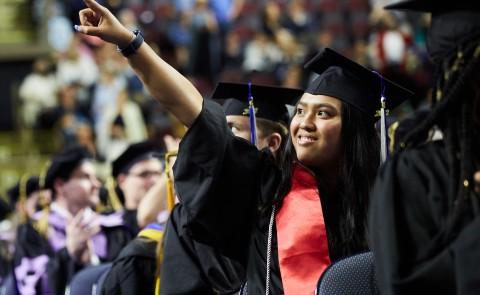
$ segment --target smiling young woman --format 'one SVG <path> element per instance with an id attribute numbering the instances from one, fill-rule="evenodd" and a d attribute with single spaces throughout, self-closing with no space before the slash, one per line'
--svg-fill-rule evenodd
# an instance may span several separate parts
<path id="1" fill-rule="evenodd" d="M 321 273 L 332 261 L 367 250 L 366 221 L 369 191 L 379 164 L 379 140 L 374 126 L 376 110 L 380 109 L 380 87 L 383 78 L 386 96 L 390 98 L 387 105 L 391 110 L 411 93 L 333 51 L 327 49 L 310 62 L 310 68 L 321 74 L 309 86 L 298 102 L 289 126 L 290 132 L 285 151 L 277 166 L 266 152 L 260 152 L 250 145 L 227 135 L 229 126 L 216 107 L 205 101 L 202 112 L 182 141 L 175 169 L 176 184 L 179 196 L 190 217 L 184 225 L 197 241 L 213 246 L 227 256 L 238 261 L 245 266 L 248 293 L 301 294 L 308 288 L 313 289 Z M 215 147 L 202 143 L 206 137 L 218 139 Z M 193 168 L 201 161 L 205 161 L 200 169 Z M 206 167 L 210 167 L 209 176 L 205 176 Z"/>
<path id="2" fill-rule="evenodd" d="M 131 65 L 149 89 L 150 93 L 189 128 L 180 146 L 174 169 L 177 194 L 188 216 L 182 226 L 198 242 L 212 246 L 223 255 L 245 267 L 248 294 L 303 294 L 313 290 L 321 273 L 332 261 L 367 249 L 366 234 L 366 212 L 369 190 L 379 163 L 379 145 L 374 126 L 376 111 L 380 109 L 380 97 L 387 97 L 387 108 L 393 108 L 411 93 L 328 48 L 309 62 L 309 67 L 320 75 L 309 86 L 301 98 L 290 126 L 291 133 L 279 165 L 267 148 L 261 151 L 249 142 L 234 136 L 221 107 L 212 101 L 204 100 L 188 80 L 158 57 L 144 42 L 128 58 Z M 133 38 L 107 9 L 92 0 L 84 0 L 88 7 L 80 12 L 81 25 L 77 30 L 96 36 L 121 46 Z"/>
<path id="3" fill-rule="evenodd" d="M 333 97 L 322 95 L 313 95 L 306 92 L 297 105 L 295 114 L 290 125 L 290 130 L 298 161 L 307 166 L 320 167 L 331 167 L 338 164 L 341 144 L 342 116 L 342 105 L 341 101 Z"/>

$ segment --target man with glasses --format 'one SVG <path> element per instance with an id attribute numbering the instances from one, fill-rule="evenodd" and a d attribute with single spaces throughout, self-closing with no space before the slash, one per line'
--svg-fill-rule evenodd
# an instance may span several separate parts
<path id="1" fill-rule="evenodd" d="M 112 164 L 112 175 L 115 180 L 117 185 L 115 191 L 124 208 L 122 215 L 125 223 L 134 237 L 139 231 L 139 223 L 137 217 L 137 210 L 140 203 L 150 189 L 156 184 L 158 184 L 164 171 L 164 166 L 161 157 L 165 150 L 162 146 L 152 141 L 143 141 L 129 146 Z"/>

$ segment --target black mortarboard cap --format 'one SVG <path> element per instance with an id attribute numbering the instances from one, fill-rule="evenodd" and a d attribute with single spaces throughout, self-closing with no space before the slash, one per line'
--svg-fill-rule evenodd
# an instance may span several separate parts
<path id="1" fill-rule="evenodd" d="M 11 206 L 14 208 L 14 206 L 19 200 L 21 192 L 22 194 L 21 190 L 24 190 L 25 196 L 27 199 L 33 192 L 40 191 L 39 177 L 35 176 L 30 176 L 23 184 L 21 180 L 15 185 L 8 190 L 7 193 L 8 198 Z M 23 188 L 20 186 L 24 186 Z"/>
<path id="2" fill-rule="evenodd" d="M 142 160 L 153 157 L 161 158 L 165 152 L 165 147 L 157 142 L 148 140 L 132 144 L 112 163 L 112 176 L 116 178 L 119 174 L 128 172 L 129 169 L 136 163 Z"/>
<path id="3" fill-rule="evenodd" d="M 386 98 L 386 108 L 392 110 L 406 99 L 414 94 L 413 93 L 389 80 L 332 50 L 328 47 L 305 64 L 305 68 L 309 69 L 320 75 L 312 81 L 305 92 L 316 95 L 325 95 L 334 97 L 358 109 L 371 117 L 373 121 L 377 120 L 376 114 L 381 107 L 382 87 L 384 91 L 383 93 Z"/>
<path id="4" fill-rule="evenodd" d="M 420 12 L 429 12 L 433 13 L 442 12 L 448 12 L 458 10 L 480 10 L 480 1 L 476 0 L 458 0 L 454 1 L 438 0 L 408 0 L 391 4 L 384 7 L 385 9 L 392 10 L 406 10 Z"/>
<path id="5" fill-rule="evenodd" d="M 305 91 L 299 89 L 271 86 L 256 84 L 251 84 L 251 92 L 255 109 L 256 118 L 262 118 L 277 122 L 288 123 L 288 113 L 286 105 L 295 105 L 296 102 Z M 219 82 L 210 98 L 216 100 L 224 100 L 222 106 L 226 115 L 240 115 L 249 116 L 248 110 L 249 106 L 248 97 L 249 99 L 249 88 L 248 83 L 239 83 Z"/>
<path id="6" fill-rule="evenodd" d="M 52 160 L 49 168 L 46 174 L 45 181 L 45 188 L 52 189 L 55 179 L 59 178 L 64 179 L 68 179 L 73 171 L 84 161 L 92 158 L 91 154 L 87 151 L 84 147 L 76 145 L 66 149 L 54 156 Z"/>
<path id="7" fill-rule="evenodd" d="M 10 205 L 5 201 L 3 197 L 0 197 L 0 221 L 3 221 L 12 211 L 12 209 Z"/>

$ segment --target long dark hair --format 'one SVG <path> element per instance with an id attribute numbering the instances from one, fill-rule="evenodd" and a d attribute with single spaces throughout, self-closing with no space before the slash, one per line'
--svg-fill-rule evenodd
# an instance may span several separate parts
<path id="1" fill-rule="evenodd" d="M 327 195 L 321 178 L 317 177 L 318 188 L 321 194 L 321 199 L 326 225 L 330 253 L 330 257 L 334 260 L 368 249 L 367 236 L 367 214 L 369 202 L 369 193 L 374 181 L 379 163 L 379 138 L 374 126 L 374 122 L 359 110 L 345 103 L 342 103 L 342 125 L 341 136 L 343 149 L 341 156 L 341 162 L 339 171 L 331 171 L 338 174 L 338 181 L 335 195 Z M 296 156 L 291 137 L 288 138 L 284 155 L 281 160 L 282 180 L 275 201 L 276 206 L 281 206 L 282 201 L 289 192 L 291 187 L 292 169 L 292 163 L 296 160 Z"/>
<path id="2" fill-rule="evenodd" d="M 445 215 L 447 221 L 443 242 L 447 243 L 457 231 L 458 226 L 462 226 L 462 219 L 474 213 L 478 214 L 479 208 L 477 197 L 473 197 L 473 174 L 480 164 L 478 154 L 480 147 L 478 127 L 480 123 L 475 121 L 474 110 L 478 112 L 480 101 L 480 89 L 478 82 L 480 67 L 480 39 L 465 42 L 459 46 L 445 58 L 443 62 L 436 65 L 436 84 L 433 93 L 433 108 L 429 116 L 416 128 L 406 136 L 404 146 L 413 147 L 423 143 L 423 135 L 435 125 L 442 130 L 448 158 L 449 170 L 449 180 L 448 205 Z M 471 202 L 472 207 L 467 206 Z"/>

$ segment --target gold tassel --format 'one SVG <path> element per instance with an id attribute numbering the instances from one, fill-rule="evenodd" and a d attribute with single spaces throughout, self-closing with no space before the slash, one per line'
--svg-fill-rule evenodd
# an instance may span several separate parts
<path id="1" fill-rule="evenodd" d="M 395 134 L 399 125 L 399 121 L 395 121 L 388 129 L 388 136 L 390 140 L 389 148 L 390 152 L 390 153 L 394 153 L 395 139 Z"/>
<path id="2" fill-rule="evenodd" d="M 18 202 L 20 210 L 19 215 L 19 223 L 22 224 L 26 223 L 28 220 L 28 215 L 26 210 L 27 192 L 27 186 L 28 180 L 30 176 L 27 172 L 20 178 L 19 185 L 19 198 Z"/>
<path id="3" fill-rule="evenodd" d="M 44 237 L 47 237 L 49 221 L 50 206 L 47 206 L 42 209 L 42 213 L 40 218 L 33 224 L 34 228 L 36 229 L 38 233 Z"/>
<path id="4" fill-rule="evenodd" d="M 40 200 L 42 208 L 42 213 L 40 217 L 33 225 L 39 234 L 45 237 L 47 236 L 48 228 L 48 222 L 50 210 L 50 204 L 47 200 L 42 191 L 45 189 L 45 185 L 46 177 L 48 170 L 51 164 L 51 161 L 47 161 L 44 166 L 40 173 L 39 180 Z"/>
<path id="5" fill-rule="evenodd" d="M 115 190 L 115 181 L 112 176 L 108 176 L 106 180 L 106 186 L 108 193 L 108 198 L 111 206 L 114 211 L 119 211 L 124 208 Z"/>
<path id="6" fill-rule="evenodd" d="M 50 205 L 50 202 L 45 195 L 45 183 L 47 171 L 50 166 L 51 162 L 47 161 L 40 173 L 39 178 L 39 205 L 43 208 Z"/>

